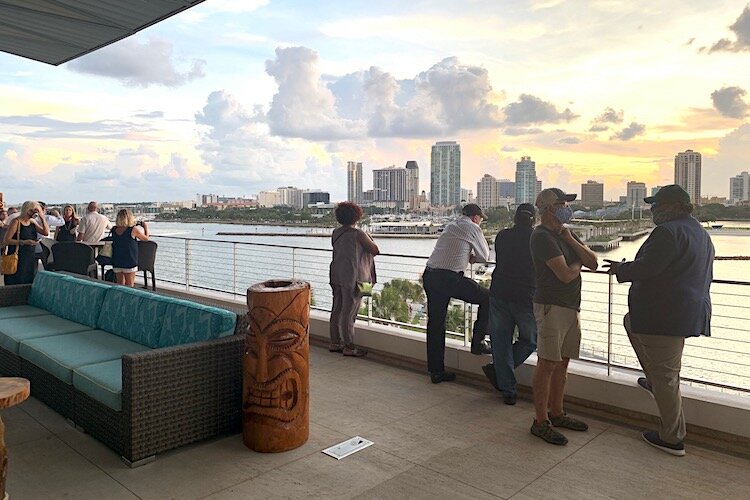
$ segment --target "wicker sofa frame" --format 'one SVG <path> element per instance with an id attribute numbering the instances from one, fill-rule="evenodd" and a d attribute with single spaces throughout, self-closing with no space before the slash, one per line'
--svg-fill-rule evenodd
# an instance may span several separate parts
<path id="1" fill-rule="evenodd" d="M 0 346 L 0 370 L 4 376 L 20 376 L 30 380 L 32 395 L 118 453 L 126 463 L 134 467 L 152 461 L 157 454 L 180 446 L 220 435 L 238 432 L 241 428 L 242 370 L 241 364 L 247 320 L 243 311 L 233 310 L 238 316 L 234 335 L 207 341 L 155 349 L 144 348 L 144 351 L 122 355 L 122 411 L 116 411 L 58 379 L 32 363 Z M 0 307 L 27 304 L 31 285 L 0 286 Z M 200 301 L 214 306 L 210 301 Z"/>

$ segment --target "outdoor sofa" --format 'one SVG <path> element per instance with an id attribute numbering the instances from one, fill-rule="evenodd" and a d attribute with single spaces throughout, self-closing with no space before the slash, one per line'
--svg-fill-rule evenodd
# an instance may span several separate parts
<path id="1" fill-rule="evenodd" d="M 37 274 L 33 284 L 0 287 L 0 375 L 26 377 L 31 383 L 32 395 L 117 452 L 131 466 L 146 463 L 158 453 L 217 435 L 239 431 L 241 424 L 243 330 L 246 317 L 230 311 L 164 295 L 43 270 Z"/>

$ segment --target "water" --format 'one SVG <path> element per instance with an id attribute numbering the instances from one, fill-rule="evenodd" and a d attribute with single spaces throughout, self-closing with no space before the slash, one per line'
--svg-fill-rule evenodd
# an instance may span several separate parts
<path id="1" fill-rule="evenodd" d="M 223 224 L 175 223 L 151 223 L 150 229 L 159 245 L 156 274 L 158 279 L 171 281 L 178 284 L 190 283 L 190 288 L 224 292 L 241 298 L 249 286 L 260 281 L 293 277 L 311 282 L 314 306 L 328 310 L 332 304 L 327 271 L 331 256 L 330 238 L 304 236 L 311 228 L 271 226 L 250 226 Z M 710 381 L 734 387 L 750 388 L 750 310 L 747 304 L 750 287 L 715 283 L 712 287 L 713 316 L 712 323 L 712 338 L 693 338 L 687 340 L 683 361 L 683 377 Z M 584 277 L 581 317 L 583 335 L 581 347 L 582 357 L 637 368 L 638 364 L 621 322 L 627 310 L 628 284 L 612 284 L 611 338 L 607 333 L 609 327 L 608 298 L 609 287 L 607 275 L 586 273 Z M 396 278 L 418 280 L 437 239 L 388 238 L 375 238 L 382 253 L 399 255 L 394 257 L 383 255 L 376 257 L 378 280 L 376 291 L 381 291 L 384 283 Z M 750 255 L 750 236 L 712 234 L 717 256 Z M 715 261 L 714 278 L 750 282 L 750 261 Z M 646 237 L 632 242 L 622 242 L 619 248 L 606 252 L 597 252 L 600 258 L 632 260 Z M 413 305 L 417 323 L 424 325 L 423 304 Z M 251 236 L 217 236 L 218 232 L 253 232 Z M 284 233 L 290 236 L 272 236 L 267 233 Z M 739 228 L 742 223 L 725 223 Z M 182 238 L 199 238 L 187 243 Z M 253 243 L 261 245 L 239 245 L 235 243 Z"/>

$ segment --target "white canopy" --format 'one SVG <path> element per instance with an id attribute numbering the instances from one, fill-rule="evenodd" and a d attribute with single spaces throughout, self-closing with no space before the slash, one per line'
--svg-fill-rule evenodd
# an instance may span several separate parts
<path id="1" fill-rule="evenodd" d="M 0 51 L 55 65 L 59 65 L 131 35 L 145 28 L 202 2 L 204 0 L 0 0 Z"/>

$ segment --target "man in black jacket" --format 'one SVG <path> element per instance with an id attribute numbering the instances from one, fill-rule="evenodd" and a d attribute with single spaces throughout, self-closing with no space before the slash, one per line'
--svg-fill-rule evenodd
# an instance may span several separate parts
<path id="1" fill-rule="evenodd" d="M 656 227 L 639 250 L 633 262 L 611 263 L 609 272 L 616 275 L 618 282 L 632 282 L 628 299 L 629 311 L 624 320 L 627 333 L 645 374 L 637 383 L 656 399 L 661 419 L 660 431 L 645 431 L 642 436 L 646 442 L 672 455 L 683 456 L 685 452 L 683 441 L 686 434 L 679 379 L 685 337 L 710 336 L 711 305 L 709 291 L 713 276 L 714 247 L 709 236 L 697 220 L 691 216 L 693 209 L 688 193 L 676 184 L 661 188 L 654 196 L 643 199 L 650 207 Z"/>

